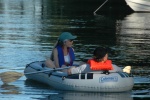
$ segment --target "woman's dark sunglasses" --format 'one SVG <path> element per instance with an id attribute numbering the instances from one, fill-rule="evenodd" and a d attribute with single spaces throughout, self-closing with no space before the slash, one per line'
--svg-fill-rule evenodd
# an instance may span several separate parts
<path id="1" fill-rule="evenodd" d="M 69 41 L 71 42 L 75 40 L 71 39 Z"/>

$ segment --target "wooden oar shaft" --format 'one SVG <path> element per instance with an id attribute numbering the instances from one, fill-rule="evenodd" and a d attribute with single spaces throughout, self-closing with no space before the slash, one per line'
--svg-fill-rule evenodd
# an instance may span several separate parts
<path id="1" fill-rule="evenodd" d="M 26 75 L 34 74 L 46 72 L 57 71 L 67 69 L 70 67 L 65 67 L 63 68 L 57 68 L 45 70 L 35 72 L 23 73 Z"/>
<path id="2" fill-rule="evenodd" d="M 40 71 L 32 72 L 26 73 L 22 74 L 24 73 L 14 72 L 16 71 L 11 71 L 0 73 L 0 78 L 3 83 L 7 83 L 15 81 L 21 77 L 25 74 L 27 75 L 32 74 L 40 73 L 53 71 L 57 71 L 67 69 L 70 67 L 65 67 L 63 68 L 59 68 L 51 69 L 45 70 L 47 69 Z"/>
<path id="3" fill-rule="evenodd" d="M 23 74 L 27 75 L 40 73 L 47 72 L 54 71 L 56 70 L 43 70 L 41 71 L 33 72 L 25 73 Z"/>

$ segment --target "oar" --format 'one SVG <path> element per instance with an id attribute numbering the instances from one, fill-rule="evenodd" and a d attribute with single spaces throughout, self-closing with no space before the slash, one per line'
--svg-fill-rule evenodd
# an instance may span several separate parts
<path id="1" fill-rule="evenodd" d="M 35 72 L 23 73 L 26 75 L 34 74 L 39 73 L 47 72 L 54 71 L 58 71 L 70 68 L 71 67 L 64 67 L 62 68 L 57 68 L 45 70 Z"/>
<path id="2" fill-rule="evenodd" d="M 15 81 L 24 75 L 28 75 L 33 74 L 47 72 L 54 71 L 58 71 L 66 69 L 70 68 L 69 67 L 66 67 L 62 68 L 57 68 L 45 70 L 35 72 L 23 73 L 25 74 L 13 71 L 11 71 L 0 73 L 0 78 L 4 84 L 5 84 Z"/>
<path id="3" fill-rule="evenodd" d="M 18 79 L 22 76 L 23 76 L 23 74 L 18 72 L 10 71 L 6 72 L 0 73 L 0 78 L 4 84 L 12 82 Z"/>

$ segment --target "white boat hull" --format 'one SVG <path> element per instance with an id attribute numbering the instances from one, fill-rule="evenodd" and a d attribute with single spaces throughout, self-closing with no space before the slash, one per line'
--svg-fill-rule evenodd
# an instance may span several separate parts
<path id="1" fill-rule="evenodd" d="M 150 0 L 125 0 L 126 2 L 133 10 L 139 12 L 137 11 L 141 12 L 139 11 L 144 12 L 150 12 Z"/>
<path id="2" fill-rule="evenodd" d="M 132 90 L 134 84 L 133 79 L 133 77 L 131 77 L 127 74 L 122 72 L 116 73 L 110 73 L 109 75 L 103 74 L 100 72 L 95 72 L 79 74 L 71 75 L 67 76 L 66 73 L 60 72 L 59 71 L 55 72 L 51 71 L 52 72 L 48 72 L 32 74 L 24 75 L 28 78 L 26 79 L 30 79 L 38 81 L 49 85 L 57 89 L 62 90 L 80 91 L 93 92 L 121 92 L 128 91 Z M 24 72 L 27 73 L 33 72 L 37 72 L 37 70 L 40 70 L 45 69 L 39 66 L 34 66 L 37 64 L 31 63 L 33 64 L 28 65 L 25 70 Z M 38 63 L 41 65 L 41 62 Z"/>

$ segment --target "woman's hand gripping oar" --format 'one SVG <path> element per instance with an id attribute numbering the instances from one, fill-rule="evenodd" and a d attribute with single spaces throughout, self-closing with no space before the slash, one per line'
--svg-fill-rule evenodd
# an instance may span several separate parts
<path id="1" fill-rule="evenodd" d="M 65 67 L 63 68 L 57 68 L 45 70 L 33 72 L 25 73 L 24 74 L 19 72 L 11 71 L 0 73 L 0 78 L 4 84 L 5 84 L 15 81 L 26 74 L 26 75 L 33 74 L 41 73 L 45 72 L 58 71 L 70 68 L 71 67 Z"/>

